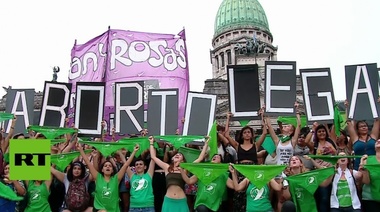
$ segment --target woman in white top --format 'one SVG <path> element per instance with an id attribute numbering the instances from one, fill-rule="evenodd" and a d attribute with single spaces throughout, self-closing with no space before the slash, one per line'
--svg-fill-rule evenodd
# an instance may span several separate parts
<path id="1" fill-rule="evenodd" d="M 330 200 L 331 204 L 331 212 L 339 212 L 344 211 L 357 212 L 361 212 L 361 204 L 357 192 L 356 186 L 356 182 L 360 182 L 362 179 L 362 173 L 355 170 L 349 168 L 350 162 L 348 158 L 342 158 L 337 161 L 337 169 L 335 175 L 332 179 L 332 190 Z M 345 156 L 346 154 L 342 151 L 338 156 Z"/>

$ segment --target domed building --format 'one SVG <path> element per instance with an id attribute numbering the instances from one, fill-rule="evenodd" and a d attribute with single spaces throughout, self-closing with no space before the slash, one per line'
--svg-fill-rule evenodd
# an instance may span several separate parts
<path id="1" fill-rule="evenodd" d="M 259 64 L 259 77 L 261 97 L 261 102 L 264 102 L 265 62 L 269 60 L 273 61 L 277 61 L 277 53 L 278 47 L 273 45 L 273 36 L 270 30 L 268 20 L 264 10 L 258 0 L 223 0 L 216 14 L 214 26 L 214 35 L 212 39 L 212 45 L 213 49 L 210 50 L 210 60 L 212 64 L 212 78 L 205 81 L 204 93 L 218 94 L 218 105 L 216 115 L 216 119 L 222 124 L 225 120 L 226 114 L 229 110 L 228 97 L 227 70 L 227 65 Z M 301 82 L 297 76 L 297 99 L 302 103 Z M 253 52 L 249 45 L 252 41 L 257 42 L 260 48 Z M 256 128 L 260 127 L 260 122 L 251 120 L 250 125 Z M 236 122 L 233 126 L 240 127 Z M 272 123 L 276 123 L 275 119 Z"/>

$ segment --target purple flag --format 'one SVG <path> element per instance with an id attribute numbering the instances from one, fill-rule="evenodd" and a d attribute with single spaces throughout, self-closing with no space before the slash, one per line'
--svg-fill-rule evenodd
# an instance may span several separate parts
<path id="1" fill-rule="evenodd" d="M 113 111 L 115 100 L 115 91 L 114 87 L 116 82 L 144 81 L 144 108 L 147 109 L 147 97 L 148 89 L 158 89 L 179 88 L 179 119 L 183 118 L 187 93 L 189 89 L 189 79 L 187 53 L 185 42 L 185 30 L 182 30 L 178 35 L 140 32 L 110 29 L 106 32 L 82 45 L 75 45 L 72 50 L 72 61 L 71 70 L 69 76 L 69 82 L 73 83 L 73 92 L 75 92 L 75 82 L 81 81 L 86 82 L 106 82 L 105 113 L 105 119 L 111 129 L 113 123 L 108 121 L 110 121 L 110 115 Z"/>

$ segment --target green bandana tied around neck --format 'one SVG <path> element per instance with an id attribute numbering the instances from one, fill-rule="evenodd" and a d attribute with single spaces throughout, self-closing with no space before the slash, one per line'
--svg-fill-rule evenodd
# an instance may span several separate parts
<path id="1" fill-rule="evenodd" d="M 4 121 L 10 120 L 14 118 L 14 115 L 10 113 L 0 113 L 0 123 Z"/>
<path id="2" fill-rule="evenodd" d="M 172 135 L 168 135 L 164 136 L 155 136 L 155 139 L 159 139 L 164 140 L 169 142 L 177 149 L 182 146 L 195 140 L 199 140 L 204 139 L 204 136 L 190 136 Z"/>
<path id="3" fill-rule="evenodd" d="M 216 154 L 218 153 L 218 145 L 217 143 L 218 139 L 217 124 L 215 120 L 210 131 L 208 135 L 210 138 L 209 142 L 208 143 L 209 148 L 210 148 L 209 152 L 209 156 L 211 157 Z"/>
<path id="4" fill-rule="evenodd" d="M 190 148 L 188 148 L 183 146 L 179 148 L 179 152 L 182 153 L 187 162 L 194 162 L 197 158 L 198 160 L 199 154 L 200 156 L 201 151 L 196 149 Z"/>
<path id="5" fill-rule="evenodd" d="M 187 170 L 196 176 L 203 184 L 207 185 L 216 179 L 220 176 L 228 171 L 229 164 L 211 163 L 180 163 L 180 167 L 181 167 Z"/>
<path id="6" fill-rule="evenodd" d="M 94 147 L 105 157 L 107 157 L 111 155 L 118 150 L 122 149 L 122 148 L 126 147 L 126 144 L 122 143 L 108 142 L 95 142 L 79 141 L 79 143 L 86 144 Z"/>
<path id="7" fill-rule="evenodd" d="M 34 126 L 29 126 L 28 129 L 42 134 L 48 139 L 54 139 L 62 135 L 67 134 L 71 134 L 77 132 L 77 130 L 73 128 L 64 128 L 54 127 L 42 126 L 32 125 Z"/>
<path id="8" fill-rule="evenodd" d="M 276 176 L 280 174 L 287 167 L 284 165 L 242 165 L 234 164 L 233 167 L 244 176 L 254 185 L 259 189 L 260 189 L 265 186 L 268 182 Z"/>
<path id="9" fill-rule="evenodd" d="M 13 189 L 12 189 L 8 186 L 1 182 L 0 183 L 0 197 L 13 201 L 19 201 L 23 200 L 23 197 L 17 196 L 17 195 L 14 191 Z"/>
<path id="10" fill-rule="evenodd" d="M 281 136 L 279 140 L 282 142 L 280 143 L 284 143 L 292 139 L 291 138 L 290 136 L 282 136 L 282 138 Z"/>
<path id="11" fill-rule="evenodd" d="M 320 159 L 324 161 L 328 162 L 332 164 L 336 164 L 339 159 L 344 158 L 352 158 L 350 159 L 356 158 L 360 158 L 363 156 L 359 155 L 353 155 L 345 156 L 329 155 L 307 155 L 311 158 L 316 159 Z"/>
<path id="12" fill-rule="evenodd" d="M 56 165 L 56 169 L 63 172 L 66 167 L 76 158 L 80 156 L 80 152 L 78 151 L 74 152 L 65 153 L 57 154 L 52 154 L 51 157 L 51 163 Z M 86 150 L 84 151 L 86 154 L 88 153 L 92 151 L 93 150 Z"/>
<path id="13" fill-rule="evenodd" d="M 329 168 L 319 169 L 299 174 L 288 177 L 286 179 L 289 183 L 289 190 L 292 196 L 293 201 L 296 206 L 297 211 L 302 211 L 317 212 L 316 202 L 314 200 L 314 194 L 316 190 L 322 182 L 335 173 L 334 166 Z"/>
<path id="14" fill-rule="evenodd" d="M 370 185 L 369 183 L 371 193 L 373 200 L 378 201 L 380 201 L 380 177 L 379 179 L 380 173 L 380 164 L 368 164 L 364 166 L 368 171 L 370 176 Z"/>

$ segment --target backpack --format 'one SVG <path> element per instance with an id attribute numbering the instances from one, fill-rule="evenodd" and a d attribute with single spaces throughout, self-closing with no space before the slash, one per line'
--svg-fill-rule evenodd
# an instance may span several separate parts
<path id="1" fill-rule="evenodd" d="M 86 178 L 82 179 L 75 179 L 70 183 L 65 199 L 66 208 L 72 211 L 81 211 L 86 210 L 90 203 L 90 196 L 88 192 L 86 187 L 85 180 Z"/>

